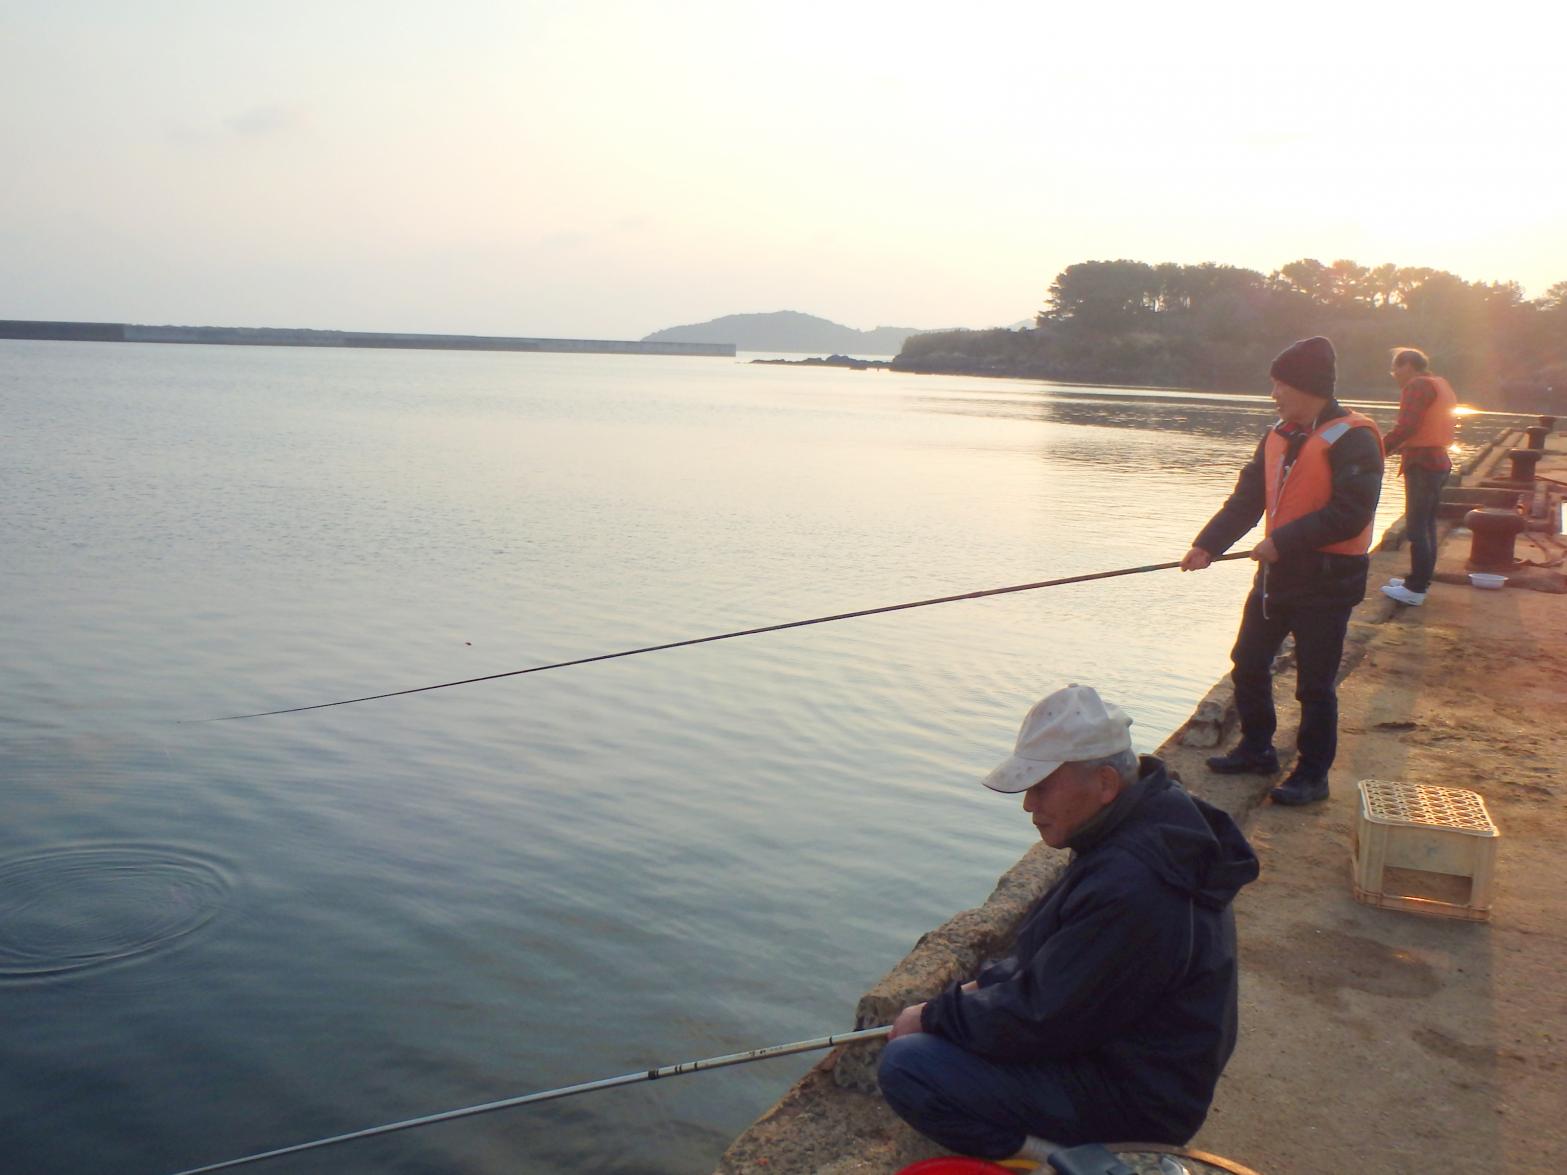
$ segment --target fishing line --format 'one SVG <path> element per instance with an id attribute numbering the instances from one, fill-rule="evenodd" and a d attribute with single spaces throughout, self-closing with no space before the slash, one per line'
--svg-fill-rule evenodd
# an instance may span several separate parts
<path id="1" fill-rule="evenodd" d="M 917 608 L 1176 568 L 1181 562 L 1173 561 L 976 591 L 787 622 L 563 661 L 464 679 L 270 711 L 229 715 L 199 720 L 205 723 L 276 716 L 347 705 L 495 680 L 724 640 Z M 1247 558 L 1250 552 L 1236 552 L 1212 558 L 1211 563 Z"/>
<path id="2" fill-rule="evenodd" d="M 587 1092 L 704 1070 L 827 1048 L 887 1036 L 892 1026 L 886 1025 L 785 1044 L 768 1046 L 744 1052 L 698 1060 L 548 1090 L 392 1123 L 267 1151 L 181 1171 L 175 1175 L 198 1175 L 393 1132 Z"/>

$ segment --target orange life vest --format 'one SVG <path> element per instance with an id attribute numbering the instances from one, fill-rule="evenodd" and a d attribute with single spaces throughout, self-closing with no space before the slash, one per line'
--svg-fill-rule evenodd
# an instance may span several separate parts
<path id="1" fill-rule="evenodd" d="M 1458 401 L 1455 391 L 1443 377 L 1428 375 L 1416 378 L 1428 382 L 1435 388 L 1435 395 L 1415 432 L 1404 444 L 1404 448 L 1448 448 L 1456 437 L 1456 417 L 1454 411 Z"/>
<path id="2" fill-rule="evenodd" d="M 1285 469 L 1284 461 L 1289 440 L 1275 429 L 1268 434 L 1264 448 L 1266 487 L 1265 533 L 1270 535 L 1279 527 L 1325 507 L 1332 498 L 1332 473 L 1328 454 L 1333 445 L 1355 428 L 1369 428 L 1381 448 L 1381 435 L 1373 420 L 1351 410 L 1346 415 L 1332 419 L 1314 430 L 1302 445 L 1294 463 Z M 1363 555 L 1370 550 L 1372 522 L 1368 521 L 1363 530 L 1354 537 L 1319 548 L 1324 553 Z"/>

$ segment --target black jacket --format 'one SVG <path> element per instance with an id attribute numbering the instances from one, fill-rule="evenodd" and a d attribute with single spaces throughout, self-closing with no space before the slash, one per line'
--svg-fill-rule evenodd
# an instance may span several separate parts
<path id="1" fill-rule="evenodd" d="M 1256 587 L 1261 591 L 1265 582 L 1268 601 L 1323 607 L 1353 606 L 1365 596 L 1369 556 L 1323 553 L 1319 548 L 1356 536 L 1373 519 L 1383 483 L 1383 459 L 1378 441 L 1367 429 L 1351 429 L 1328 449 L 1333 495 L 1325 507 L 1276 529 L 1271 536 L 1281 558 L 1275 564 L 1259 566 Z M 1214 556 L 1222 554 L 1257 523 L 1266 509 L 1265 434 L 1249 463 L 1241 470 L 1233 493 L 1193 543 Z M 1329 400 L 1318 422 L 1325 423 L 1348 413 L 1336 400 Z M 1295 453 L 1308 434 L 1296 432 Z M 1279 424 L 1274 429 L 1290 436 Z"/>
<path id="2" fill-rule="evenodd" d="M 1237 1020 L 1237 958 L 1231 898 L 1258 874 L 1257 858 L 1229 815 L 1188 794 L 1155 757 L 1143 757 L 1140 778 L 1073 840 L 1074 858 L 1058 881 L 1026 917 L 1017 936 L 1015 954 L 981 970 L 977 991 L 963 992 L 956 983 L 924 1007 L 922 1027 L 975 1053 L 998 1061 L 1059 1061 L 1086 1139 L 1142 1139 L 1183 1142 L 1194 1135 L 1207 1113 L 1216 1082 L 1235 1044 Z"/>

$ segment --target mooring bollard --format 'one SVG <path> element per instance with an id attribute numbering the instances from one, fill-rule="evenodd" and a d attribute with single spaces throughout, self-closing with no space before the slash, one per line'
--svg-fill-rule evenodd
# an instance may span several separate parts
<path id="1" fill-rule="evenodd" d="M 1555 416 L 1542 414 L 1536 418 L 1539 425 L 1545 427 L 1548 431 L 1554 430 L 1557 420 Z"/>
<path id="2" fill-rule="evenodd" d="M 1549 427 L 1542 425 L 1527 426 L 1524 430 L 1528 438 L 1526 447 L 1530 450 L 1543 450 L 1545 437 L 1552 431 Z"/>
<path id="3" fill-rule="evenodd" d="M 1525 529 L 1526 520 L 1517 512 L 1499 509 L 1478 509 L 1469 511 L 1463 522 L 1472 532 L 1471 550 L 1468 565 L 1469 569 L 1481 571 L 1495 570 L 1510 571 L 1515 564 L 1514 543 L 1517 535 Z"/>
<path id="4" fill-rule="evenodd" d="M 1512 463 L 1510 480 L 1517 482 L 1533 482 L 1535 473 L 1535 466 L 1544 455 L 1543 449 L 1530 448 L 1520 449 L 1515 448 L 1509 450 L 1507 454 Z"/>

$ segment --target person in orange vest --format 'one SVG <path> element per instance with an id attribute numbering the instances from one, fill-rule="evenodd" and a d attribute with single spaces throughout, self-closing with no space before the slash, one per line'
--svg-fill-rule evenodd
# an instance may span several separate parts
<path id="1" fill-rule="evenodd" d="M 1428 358 L 1420 349 L 1394 348 L 1391 375 L 1401 390 L 1398 421 L 1385 440 L 1386 453 L 1400 452 L 1400 474 L 1405 482 L 1406 532 L 1410 544 L 1411 568 L 1408 577 L 1391 579 L 1380 591 L 1398 602 L 1415 607 L 1424 604 L 1436 563 L 1436 520 L 1441 491 L 1452 471 L 1448 449 L 1456 435 L 1457 395 L 1447 380 L 1430 372 Z"/>
<path id="2" fill-rule="evenodd" d="M 1182 571 L 1201 570 L 1264 519 L 1265 536 L 1250 553 L 1259 566 L 1232 653 L 1235 700 L 1241 727 L 1240 743 L 1230 752 L 1206 760 L 1216 774 L 1276 774 L 1281 766 L 1272 740 L 1277 726 L 1271 679 L 1272 663 L 1287 633 L 1294 635 L 1301 720 L 1297 737 L 1297 760 L 1290 775 L 1269 793 L 1276 804 L 1303 805 L 1327 799 L 1328 775 L 1336 754 L 1338 709 L 1335 684 L 1350 613 L 1366 592 L 1373 518 L 1381 491 L 1384 459 L 1380 432 L 1368 417 L 1343 407 L 1334 397 L 1337 357 L 1329 339 L 1319 336 L 1297 342 L 1280 353 L 1271 366 L 1272 396 L 1280 415 L 1240 474 L 1233 492 L 1181 560 Z"/>

